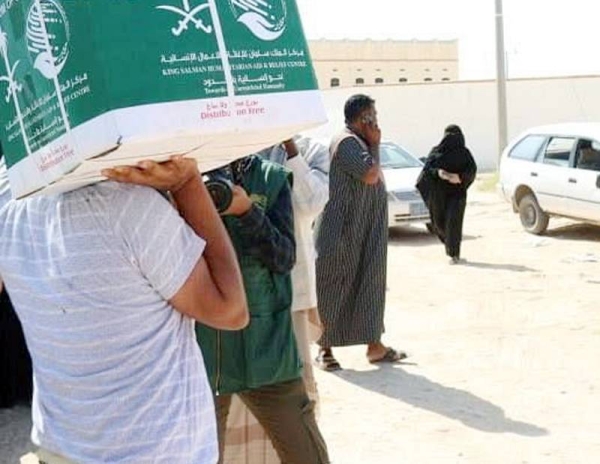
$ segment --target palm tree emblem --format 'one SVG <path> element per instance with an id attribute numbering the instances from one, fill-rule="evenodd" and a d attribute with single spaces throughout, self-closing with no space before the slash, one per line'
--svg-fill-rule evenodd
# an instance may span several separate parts
<path id="1" fill-rule="evenodd" d="M 17 94 L 22 91 L 22 87 L 15 79 L 15 72 L 20 60 L 17 60 L 11 67 L 8 54 L 8 35 L 0 28 L 0 54 L 2 55 L 7 75 L 0 76 L 0 82 L 8 82 L 7 94 L 4 100 L 8 103 L 12 98 L 16 111 L 21 133 L 27 154 L 31 155 L 31 150 L 23 121 L 22 114 Z"/>
<path id="2" fill-rule="evenodd" d="M 0 76 L 0 80 L 8 83 L 5 100 L 8 104 L 11 98 L 16 98 L 16 93 L 22 91 L 22 86 L 14 79 L 16 69 L 19 64 L 19 59 L 11 66 L 8 57 L 8 39 L 7 34 L 0 29 L 0 53 L 2 54 L 7 73 L 8 75 Z"/>

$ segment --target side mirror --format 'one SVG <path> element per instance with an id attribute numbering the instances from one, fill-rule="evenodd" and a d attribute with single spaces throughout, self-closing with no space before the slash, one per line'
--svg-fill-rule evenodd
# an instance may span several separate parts
<path id="1" fill-rule="evenodd" d="M 598 175 L 597 178 L 596 183 L 596 187 L 600 189 L 600 175 Z"/>

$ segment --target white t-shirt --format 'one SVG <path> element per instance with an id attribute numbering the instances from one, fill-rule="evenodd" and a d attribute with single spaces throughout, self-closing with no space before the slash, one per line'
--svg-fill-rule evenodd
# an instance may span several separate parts
<path id="1" fill-rule="evenodd" d="M 0 272 L 22 324 L 34 366 L 33 443 L 79 463 L 171 463 L 200 464 L 216 462 L 218 453 L 213 399 L 193 329 L 193 321 L 177 312 L 166 302 L 182 287 L 201 255 L 205 244 L 160 194 L 148 188 L 106 182 L 57 196 L 45 196 L 19 201 L 11 201 L 4 167 L 0 171 Z"/>

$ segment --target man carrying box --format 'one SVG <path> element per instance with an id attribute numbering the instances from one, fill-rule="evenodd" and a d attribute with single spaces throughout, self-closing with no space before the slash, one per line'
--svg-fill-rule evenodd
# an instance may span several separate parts
<path id="1" fill-rule="evenodd" d="M 43 196 L 17 201 L 11 199 L 3 160 L 0 167 L 0 272 L 20 318 L 34 365 L 33 440 L 47 464 L 58 462 L 94 463 L 123 462 L 216 463 L 218 452 L 212 395 L 193 330 L 193 318 L 221 330 L 240 329 L 247 324 L 248 316 L 239 267 L 229 238 L 202 182 L 194 161 L 176 158 L 166 163 L 143 162 L 138 168 L 118 168 L 104 173 L 113 179 L 171 191 L 180 214 L 153 188 L 107 182 L 54 196 Z"/>

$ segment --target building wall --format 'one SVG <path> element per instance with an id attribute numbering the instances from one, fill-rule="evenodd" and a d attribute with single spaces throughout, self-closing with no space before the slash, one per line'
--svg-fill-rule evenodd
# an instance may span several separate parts
<path id="1" fill-rule="evenodd" d="M 401 144 L 417 156 L 426 156 L 431 148 L 439 142 L 445 126 L 452 123 L 459 124 L 464 130 L 467 142 L 482 171 L 495 170 L 498 156 L 496 81 L 478 81 L 474 82 L 439 83 L 431 85 L 417 84 L 389 86 L 373 86 L 361 88 L 359 92 L 369 94 L 375 99 L 384 139 L 391 140 Z M 508 120 L 509 140 L 529 127 L 560 122 L 600 121 L 600 76 L 586 76 L 544 79 L 510 80 L 507 86 Z M 329 119 L 329 123 L 308 133 L 326 142 L 343 127 L 343 106 L 346 99 L 357 92 L 356 88 L 325 90 L 322 94 Z"/>
<path id="2" fill-rule="evenodd" d="M 429 78 L 431 82 L 452 81 L 458 80 L 458 41 L 352 41 L 348 40 L 336 41 L 321 40 L 309 42 L 310 51 L 320 88 L 325 89 L 337 86 L 341 87 L 424 82 Z"/>

